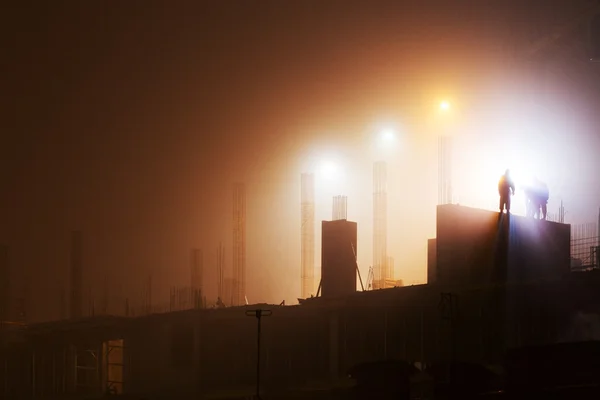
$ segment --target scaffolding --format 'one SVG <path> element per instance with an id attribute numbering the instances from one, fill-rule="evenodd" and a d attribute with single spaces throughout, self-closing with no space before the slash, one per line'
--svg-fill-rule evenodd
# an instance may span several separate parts
<path id="1" fill-rule="evenodd" d="M 83 260 L 83 236 L 81 231 L 73 231 L 71 235 L 70 269 L 70 282 L 71 286 L 70 305 L 70 318 L 78 318 L 82 317 L 83 295 L 83 282 L 82 278 Z"/>
<path id="2" fill-rule="evenodd" d="M 244 183 L 235 183 L 233 190 L 233 270 L 232 305 L 235 306 L 245 304 L 246 288 L 246 189 Z"/>
<path id="3" fill-rule="evenodd" d="M 224 284 L 225 262 L 225 250 L 221 242 L 217 250 L 217 297 L 223 302 L 224 288 Z"/>
<path id="4" fill-rule="evenodd" d="M 338 195 L 333 197 L 332 216 L 332 220 L 347 220 L 347 196 Z"/>
<path id="5" fill-rule="evenodd" d="M 387 254 L 387 165 L 384 161 L 374 162 L 373 171 L 373 271 L 374 275 L 373 280 L 373 288 L 375 289 L 384 287 L 383 283 L 388 279 Z"/>
<path id="6" fill-rule="evenodd" d="M 315 215 L 314 192 L 314 175 L 309 173 L 303 173 L 301 176 L 301 298 L 308 298 L 313 294 L 314 288 L 314 253 L 315 239 L 314 235 L 315 229 Z"/>

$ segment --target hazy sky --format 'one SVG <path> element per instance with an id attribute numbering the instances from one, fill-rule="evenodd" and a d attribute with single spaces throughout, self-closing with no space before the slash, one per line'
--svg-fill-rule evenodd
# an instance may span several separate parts
<path id="1" fill-rule="evenodd" d="M 16 292 L 26 285 L 31 296 L 30 313 L 35 320 L 57 317 L 59 288 L 67 284 L 69 232 L 77 228 L 85 232 L 85 283 L 98 297 L 104 276 L 108 276 L 115 310 L 125 296 L 139 304 L 145 277 L 153 275 L 155 301 L 166 303 L 170 285 L 188 285 L 190 248 L 202 247 L 205 257 L 205 285 L 208 297 L 216 295 L 216 250 L 220 241 L 227 247 L 226 264 L 231 271 L 231 202 L 233 181 L 247 183 L 247 284 L 249 301 L 293 302 L 300 292 L 300 172 L 312 170 L 324 158 L 337 161 L 344 176 L 337 182 L 317 181 L 317 220 L 331 218 L 331 195 L 348 194 L 349 218 L 359 222 L 359 262 L 365 280 L 371 259 L 372 162 L 381 158 L 389 160 L 389 251 L 396 261 L 396 275 L 408 284 L 425 280 L 426 239 L 434 234 L 436 190 L 436 135 L 442 131 L 456 135 L 455 172 L 456 202 L 482 207 L 495 207 L 497 179 L 506 166 L 547 180 L 551 191 L 550 212 L 563 199 L 572 222 L 594 221 L 599 207 L 598 66 L 586 62 L 584 35 L 573 35 L 532 61 L 520 55 L 538 38 L 548 34 L 551 26 L 570 21 L 586 1 L 412 1 L 255 1 L 188 2 L 128 1 L 30 3 L 2 13 L 2 141 L 0 145 L 0 242 L 10 246 Z M 397 133 L 396 146 L 382 154 L 375 146 L 377 131 L 392 127 Z M 435 106 L 444 98 L 452 102 L 452 115 L 440 119 Z"/>

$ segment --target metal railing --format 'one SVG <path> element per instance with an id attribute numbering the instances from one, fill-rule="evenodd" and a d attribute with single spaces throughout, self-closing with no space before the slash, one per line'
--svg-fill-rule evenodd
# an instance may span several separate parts
<path id="1" fill-rule="evenodd" d="M 575 270 L 582 270 L 600 268 L 600 252 L 598 242 L 598 236 L 592 236 L 594 237 L 579 238 L 571 240 L 571 267 Z"/>

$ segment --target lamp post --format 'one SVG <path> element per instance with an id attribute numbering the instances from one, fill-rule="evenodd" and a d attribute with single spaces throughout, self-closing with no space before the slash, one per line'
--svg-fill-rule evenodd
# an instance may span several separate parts
<path id="1" fill-rule="evenodd" d="M 260 400 L 260 361 L 261 327 L 261 318 L 266 315 L 267 317 L 272 315 L 272 310 L 267 310 L 257 309 L 255 310 L 248 310 L 245 312 L 246 316 L 252 316 L 256 317 L 257 321 L 257 356 L 256 379 L 256 398 Z"/>

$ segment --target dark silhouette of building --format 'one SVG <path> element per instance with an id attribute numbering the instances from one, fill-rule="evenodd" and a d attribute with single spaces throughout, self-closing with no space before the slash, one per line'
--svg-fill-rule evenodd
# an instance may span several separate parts
<path id="1" fill-rule="evenodd" d="M 437 223 L 435 243 L 430 241 L 429 246 L 428 277 L 431 281 L 462 285 L 528 281 L 561 277 L 570 272 L 570 225 L 546 221 L 540 222 L 517 216 L 498 218 L 498 213 L 455 205 L 444 205 L 437 208 Z"/>
<path id="2" fill-rule="evenodd" d="M 357 223 L 345 220 L 337 220 L 333 221 L 322 221 L 321 277 L 321 293 L 322 297 L 337 297 L 349 295 L 356 291 L 357 281 L 357 267 L 356 260 L 357 238 Z"/>

